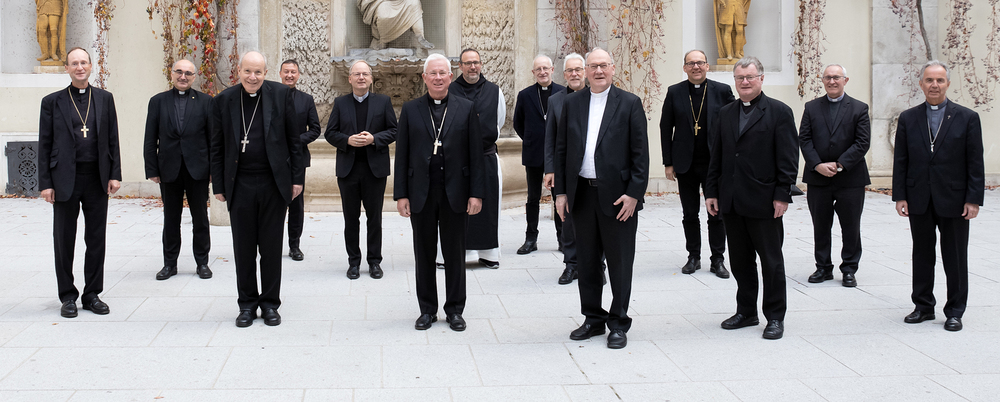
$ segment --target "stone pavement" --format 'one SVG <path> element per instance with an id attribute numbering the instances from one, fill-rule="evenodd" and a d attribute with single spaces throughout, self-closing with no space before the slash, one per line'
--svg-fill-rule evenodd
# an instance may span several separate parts
<path id="1" fill-rule="evenodd" d="M 268 328 L 258 319 L 250 329 L 233 326 L 237 310 L 230 227 L 213 227 L 212 280 L 197 279 L 189 249 L 190 221 L 186 214 L 180 274 L 164 282 L 153 279 L 162 264 L 160 244 L 161 211 L 152 200 L 111 200 L 104 299 L 111 307 L 110 315 L 100 317 L 82 309 L 77 319 L 60 318 L 52 263 L 51 206 L 38 199 L 0 199 L 0 390 L 0 401 L 609 401 L 860 401 L 997 401 L 1000 385 L 1000 246 L 996 239 L 1000 193 L 989 190 L 980 217 L 973 222 L 970 246 L 970 299 L 963 332 L 945 332 L 939 307 L 936 321 L 907 325 L 901 320 L 910 310 L 910 239 L 906 220 L 896 216 L 890 197 L 869 192 L 863 221 L 864 251 L 856 288 L 842 288 L 838 279 L 821 284 L 806 283 L 813 269 L 811 224 L 804 197 L 796 197 L 784 221 L 788 306 L 784 340 L 762 340 L 762 327 L 723 331 L 718 324 L 735 311 L 735 281 L 716 278 L 704 269 L 692 275 L 679 274 L 685 256 L 677 195 L 650 197 L 640 216 L 628 348 L 607 350 L 604 336 L 576 343 L 567 337 L 582 321 L 576 287 L 556 285 L 562 266 L 550 221 L 544 219 L 539 251 L 523 257 L 514 253 L 523 239 L 523 208 L 503 211 L 501 269 L 490 270 L 471 263 L 468 273 L 467 332 L 452 332 L 442 320 L 426 332 L 412 329 L 416 317 L 410 223 L 393 213 L 385 213 L 385 278 L 347 280 L 340 213 L 308 213 L 303 242 L 305 262 L 284 258 L 282 325 Z M 75 269 L 82 288 L 82 222 Z M 945 299 L 944 273 L 938 268 L 936 296 Z"/>

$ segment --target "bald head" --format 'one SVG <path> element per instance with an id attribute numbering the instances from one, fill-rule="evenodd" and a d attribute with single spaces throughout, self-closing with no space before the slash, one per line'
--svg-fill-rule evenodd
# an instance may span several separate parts
<path id="1" fill-rule="evenodd" d="M 262 85 L 267 72 L 266 61 L 265 57 L 260 53 L 255 51 L 251 51 L 244 54 L 239 65 L 239 71 L 240 81 L 244 88 L 249 93 L 256 93 Z"/>
<path id="2" fill-rule="evenodd" d="M 171 72 L 171 81 L 174 87 L 179 91 L 186 91 L 190 89 L 196 76 L 196 69 L 194 64 L 188 60 L 179 60 L 172 65 Z"/>

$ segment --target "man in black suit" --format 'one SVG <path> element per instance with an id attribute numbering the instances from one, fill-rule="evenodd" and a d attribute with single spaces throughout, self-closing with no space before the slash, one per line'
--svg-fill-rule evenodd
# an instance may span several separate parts
<path id="1" fill-rule="evenodd" d="M 145 132 L 144 147 L 145 172 L 148 179 L 159 184 L 163 205 L 164 223 L 162 235 L 164 266 L 156 275 L 156 280 L 165 280 L 177 274 L 177 261 L 181 246 L 181 218 L 186 193 L 192 220 L 192 249 L 197 266 L 196 271 L 200 278 L 207 279 L 213 276 L 208 264 L 208 255 L 211 247 L 208 211 L 209 151 L 212 117 L 212 97 L 191 88 L 197 71 L 192 61 L 180 60 L 172 65 L 171 74 L 173 88 L 152 97 L 149 101 Z"/>
<path id="2" fill-rule="evenodd" d="M 450 328 L 455 331 L 466 330 L 466 323 L 462 316 L 466 300 L 465 265 L 466 228 L 468 216 L 480 213 L 484 191 L 484 159 L 481 142 L 480 125 L 472 101 L 448 93 L 452 75 L 449 59 L 439 54 L 431 54 L 425 61 L 422 77 L 429 93 L 404 104 L 399 119 L 395 161 L 394 198 L 401 216 L 410 218 L 413 232 L 416 291 L 421 314 L 415 323 L 416 330 L 427 330 L 436 321 L 438 308 L 435 260 L 439 227 L 445 268 L 446 298 L 444 309 Z"/>
<path id="3" fill-rule="evenodd" d="M 844 89 L 849 80 L 846 71 L 842 66 L 834 64 L 826 67 L 822 78 L 827 94 L 806 104 L 800 126 L 800 146 L 805 162 L 803 181 L 808 184 L 807 200 L 814 228 L 816 271 L 807 279 L 811 283 L 819 283 L 833 279 L 831 253 L 831 233 L 834 211 L 839 217 L 843 241 L 841 271 L 843 275 L 842 286 L 854 288 L 857 284 L 855 276 L 862 252 L 860 225 L 865 196 L 865 188 L 870 182 L 865 156 L 870 146 L 870 123 L 868 105 L 847 95 Z"/>
<path id="4" fill-rule="evenodd" d="M 86 50 L 78 47 L 70 50 L 64 60 L 65 68 L 71 79 L 71 86 L 44 97 L 41 103 L 39 130 L 38 177 L 42 198 L 53 205 L 54 256 L 59 298 L 62 304 L 60 314 L 68 318 L 77 317 L 76 299 L 82 295 L 74 285 L 73 264 L 78 218 L 82 206 L 85 225 L 84 239 L 87 246 L 84 263 L 85 285 L 81 299 L 83 308 L 100 315 L 109 314 L 109 306 L 97 297 L 103 290 L 104 265 L 106 248 L 108 197 L 120 188 L 121 173 L 118 126 L 115 104 L 111 93 L 88 85 L 92 66 L 90 56 Z"/>
<path id="5" fill-rule="evenodd" d="M 549 101 L 545 123 L 545 152 L 543 185 L 551 191 L 554 187 L 555 167 L 555 152 L 556 134 L 558 130 L 558 122 L 561 117 L 563 101 L 568 94 L 586 89 L 584 62 L 584 57 L 576 53 L 571 53 L 564 58 L 564 65 L 563 72 L 567 85 L 566 89 L 552 94 Z M 557 281 L 561 285 L 569 284 L 578 277 L 577 262 L 576 234 L 571 214 L 565 214 L 562 218 L 557 213 L 554 218 L 556 221 L 557 233 L 563 253 L 564 270 Z"/>
<path id="6" fill-rule="evenodd" d="M 648 180 L 648 158 L 647 123 L 641 99 L 612 85 L 615 68 L 611 54 L 596 47 L 587 57 L 587 77 L 591 86 L 590 91 L 575 92 L 566 96 L 557 132 L 554 179 L 557 211 L 561 216 L 572 213 L 577 232 L 579 280 L 581 311 L 586 317 L 584 324 L 569 334 L 572 340 L 583 340 L 605 332 L 605 324 L 610 331 L 607 341 L 608 348 L 617 349 L 626 347 L 631 320 L 627 313 L 630 296 L 638 213 L 641 209 Z M 613 299 L 608 312 L 601 307 L 603 286 L 601 263 L 602 254 L 606 255 Z"/>
<path id="7" fill-rule="evenodd" d="M 308 148 L 308 144 L 316 140 L 320 133 L 320 126 L 313 96 L 299 90 L 296 85 L 300 77 L 300 73 L 297 61 L 292 58 L 283 62 L 280 67 L 280 75 L 282 82 L 290 88 L 296 113 L 293 119 L 296 126 L 296 132 L 300 133 L 301 153 L 303 164 L 303 178 L 305 174 L 305 169 L 311 165 L 311 155 Z M 304 188 L 302 192 L 288 205 L 288 232 L 289 256 L 295 261 L 301 261 L 305 258 L 300 248 L 300 239 L 303 231 L 304 215 Z"/>
<path id="8" fill-rule="evenodd" d="M 227 201 L 230 214 L 237 277 L 239 314 L 236 320 L 236 327 L 249 327 L 256 317 L 259 306 L 266 326 L 280 325 L 281 318 L 277 311 L 280 305 L 281 258 L 284 217 L 288 204 L 302 192 L 304 179 L 300 147 L 300 133 L 295 122 L 295 108 L 290 88 L 280 83 L 264 80 L 267 70 L 265 57 L 259 53 L 252 51 L 244 54 L 239 65 L 240 83 L 221 92 L 214 99 L 211 169 L 214 194 L 218 201 Z M 257 283 L 257 263 L 258 249 L 260 257 L 260 292 Z"/>
<path id="9" fill-rule="evenodd" d="M 660 125 L 661 147 L 666 179 L 677 181 L 683 214 L 682 222 L 689 259 L 682 268 L 682 274 L 692 274 L 701 268 L 700 193 L 705 184 L 709 162 L 709 134 L 716 121 L 720 107 L 730 103 L 735 99 L 729 85 L 707 79 L 706 75 L 709 68 L 706 56 L 702 50 L 692 50 L 685 53 L 683 69 L 689 78 L 669 87 L 663 104 Z M 721 216 L 708 214 L 707 224 L 709 235 L 711 272 L 722 279 L 731 276 L 724 265 L 726 233 Z"/>
<path id="10" fill-rule="evenodd" d="M 768 322 L 762 336 L 766 339 L 780 339 L 783 335 L 783 322 L 786 309 L 786 293 L 782 244 L 784 235 L 782 217 L 792 199 L 789 192 L 796 179 L 798 160 L 798 142 L 793 113 L 787 105 L 762 93 L 763 67 L 757 58 L 748 56 L 739 60 L 733 69 L 739 100 L 722 107 L 710 138 L 710 164 L 705 187 L 706 207 L 712 216 L 721 213 L 726 226 L 732 272 L 738 284 L 736 314 L 721 323 L 723 329 L 735 329 L 759 324 L 756 305 L 758 290 L 758 279 L 755 259 L 759 255 L 763 282 L 762 310 Z"/>
<path id="11" fill-rule="evenodd" d="M 525 243 L 517 250 L 517 254 L 528 254 L 537 249 L 539 210 L 544 168 L 545 123 L 551 94 L 563 91 L 564 87 L 552 82 L 551 75 L 553 71 L 552 61 L 548 56 L 540 55 L 534 59 L 532 70 L 536 83 L 518 92 L 513 118 L 514 130 L 522 140 L 522 164 L 525 168 L 527 188 Z M 561 231 L 561 221 L 556 220 L 557 232 L 557 240 L 561 241 L 558 236 Z"/>
<path id="12" fill-rule="evenodd" d="M 947 99 L 946 92 L 950 84 L 950 73 L 946 65 L 936 59 L 925 64 L 921 71 L 920 86 L 925 95 L 926 102 L 905 111 L 899 117 L 895 142 L 893 173 L 893 196 L 898 214 L 909 218 L 913 246 L 912 259 L 913 281 L 911 298 L 916 309 L 904 318 L 905 323 L 917 323 L 935 319 L 934 311 L 935 299 L 933 295 L 935 256 L 935 228 L 941 233 L 941 251 L 944 269 L 947 279 L 947 300 L 943 310 L 946 317 L 944 329 L 957 332 L 962 329 L 962 317 L 966 309 L 968 296 L 968 261 L 969 221 L 976 217 L 984 200 L 984 153 L 980 118 L 977 113 Z"/>
<path id="13" fill-rule="evenodd" d="M 390 98 L 386 95 L 370 93 L 372 74 L 371 67 L 362 59 L 351 64 L 348 80 L 352 86 L 352 93 L 336 99 L 329 119 L 325 139 L 337 149 L 336 168 L 345 222 L 344 234 L 349 266 L 346 276 L 352 280 L 360 277 L 361 251 L 359 244 L 361 206 L 365 208 L 367 220 L 367 259 L 370 277 L 378 280 L 384 275 L 380 265 L 382 259 L 382 213 L 387 177 L 390 173 L 390 161 L 389 146 L 396 140 L 397 122 Z"/>

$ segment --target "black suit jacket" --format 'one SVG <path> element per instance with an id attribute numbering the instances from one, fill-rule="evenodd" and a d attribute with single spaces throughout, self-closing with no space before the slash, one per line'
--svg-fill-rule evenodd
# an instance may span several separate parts
<path id="1" fill-rule="evenodd" d="M 799 131 L 800 148 L 805 162 L 803 177 L 804 182 L 811 185 L 834 185 L 842 187 L 861 187 L 871 183 L 865 158 L 870 146 L 870 122 L 868 105 L 845 94 L 835 118 L 831 122 L 828 111 L 831 103 L 825 95 L 806 103 Z M 827 162 L 838 162 L 844 169 L 831 177 L 824 176 L 815 171 L 816 165 Z"/>
<path id="2" fill-rule="evenodd" d="M 368 109 L 366 126 L 374 138 L 373 146 L 359 148 L 348 145 L 349 137 L 362 131 L 358 126 L 356 114 L 356 102 L 352 93 L 335 99 L 334 105 L 329 118 L 325 136 L 326 140 L 337 149 L 336 160 L 336 176 L 340 178 L 346 177 L 350 172 L 354 164 L 356 152 L 362 151 L 367 153 L 367 159 L 374 177 L 383 178 L 390 174 L 390 144 L 396 141 L 397 129 L 397 120 L 389 97 L 381 94 L 369 93 L 368 98 Z"/>
<path id="3" fill-rule="evenodd" d="M 260 90 L 261 102 L 261 117 L 263 123 L 267 157 L 277 186 L 286 203 L 290 203 L 292 199 L 292 185 L 304 185 L 304 166 L 300 151 L 300 134 L 294 120 L 295 108 L 290 88 L 283 84 L 271 81 L 264 81 Z M 214 194 L 224 194 L 227 201 L 231 201 L 241 152 L 240 142 L 243 138 L 243 122 L 240 101 L 243 89 L 242 84 L 237 84 L 223 91 L 214 98 L 213 109 L 213 126 L 211 168 L 213 189 Z"/>
<path id="4" fill-rule="evenodd" d="M 174 182 L 178 177 L 182 161 L 192 178 L 196 180 L 207 180 L 210 173 L 210 146 L 212 115 L 212 97 L 190 88 L 184 96 L 189 98 L 185 107 L 183 131 L 177 128 L 178 118 L 175 106 L 176 89 L 172 89 L 153 96 L 149 101 L 146 121 L 143 151 L 146 178 L 160 177 L 161 181 L 167 183 Z"/>
<path id="5" fill-rule="evenodd" d="M 512 121 L 514 130 L 522 140 L 522 165 L 532 167 L 543 167 L 545 162 L 545 133 L 546 121 L 545 112 L 543 112 L 539 93 L 540 85 L 536 83 L 522 90 L 518 93 Z M 555 83 L 551 83 L 548 90 L 550 92 L 547 105 L 550 110 L 552 106 L 552 97 L 559 93 L 564 93 L 565 87 Z"/>
<path id="6" fill-rule="evenodd" d="M 695 143 L 694 130 L 694 119 L 692 115 L 692 104 L 690 98 L 689 81 L 685 81 L 669 86 L 662 108 L 661 119 L 659 123 L 662 155 L 664 166 L 673 166 L 675 173 L 683 174 L 689 170 L 693 160 Z M 702 115 L 699 119 L 699 135 L 709 135 L 721 107 L 734 101 L 735 99 L 730 86 L 710 79 L 706 79 L 705 104 L 702 108 Z"/>
<path id="7" fill-rule="evenodd" d="M 948 100 L 942 124 L 936 139 L 933 154 L 931 150 L 925 102 L 903 112 L 899 117 L 895 141 L 893 172 L 893 201 L 907 201 L 909 213 L 918 215 L 927 213 L 928 206 L 933 200 L 934 212 L 941 217 L 957 218 L 962 215 L 965 203 L 982 205 L 984 200 L 984 155 L 981 123 L 978 113 Z"/>
<path id="8" fill-rule="evenodd" d="M 641 101 L 637 96 L 611 85 L 599 132 L 594 156 L 595 170 L 597 175 L 599 208 L 606 216 L 616 216 L 622 205 L 613 204 L 623 194 L 638 200 L 636 211 L 641 211 L 648 181 L 648 155 L 647 122 Z M 586 147 L 591 90 L 576 91 L 566 96 L 557 130 L 555 161 L 555 181 L 554 194 L 567 196 L 568 206 L 572 211 L 576 194 L 576 189 Z"/>
<path id="9" fill-rule="evenodd" d="M 738 130 L 742 103 L 736 100 L 720 109 L 717 123 L 713 126 L 710 141 L 711 158 L 704 192 L 706 198 L 718 198 L 721 213 L 736 213 L 743 216 L 758 219 L 772 219 L 774 215 L 773 201 L 793 202 L 789 191 L 796 179 L 799 156 L 798 141 L 793 113 L 789 107 L 780 101 L 768 98 L 763 92 L 743 131 Z"/>
<path id="10" fill-rule="evenodd" d="M 42 98 L 39 129 L 38 174 L 38 190 L 55 189 L 55 201 L 65 202 L 71 197 L 74 189 L 76 176 L 76 135 L 81 135 L 73 130 L 73 118 L 76 114 L 69 89 L 76 89 L 71 87 L 50 94 Z M 96 119 L 96 128 L 88 135 L 97 135 L 98 145 L 98 162 L 101 182 L 105 188 L 110 180 L 121 180 L 120 150 L 117 115 L 113 96 L 110 92 L 91 86 L 93 109 Z"/>
<path id="11" fill-rule="evenodd" d="M 455 213 L 466 212 L 469 197 L 485 198 L 484 161 L 479 119 L 472 102 L 449 93 L 447 109 L 440 138 L 445 164 L 445 186 L 449 204 Z M 408 197 L 412 214 L 421 212 L 427 200 L 430 184 L 429 170 L 435 136 L 429 108 L 429 94 L 404 103 L 400 115 L 395 156 L 394 201 Z"/>
<path id="12" fill-rule="evenodd" d="M 300 133 L 301 152 L 303 161 L 303 167 L 307 167 L 311 166 L 311 154 L 307 145 L 316 140 L 320 134 L 320 126 L 313 96 L 294 88 L 291 91 L 295 109 L 294 122 L 296 128 L 296 132 Z"/>

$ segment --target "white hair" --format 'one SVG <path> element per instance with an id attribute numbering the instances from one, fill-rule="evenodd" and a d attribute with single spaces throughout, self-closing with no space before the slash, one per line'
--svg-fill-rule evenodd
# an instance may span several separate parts
<path id="1" fill-rule="evenodd" d="M 579 54 L 574 52 L 575 53 L 571 53 L 565 57 L 563 66 L 563 70 L 567 69 L 566 68 L 566 64 L 569 60 L 574 59 L 579 60 L 584 66 L 586 63 L 586 59 L 585 61 L 584 57 Z"/>
<path id="2" fill-rule="evenodd" d="M 443 60 L 447 62 L 449 66 L 449 70 L 450 72 L 451 63 L 448 58 L 441 54 L 437 53 L 434 53 L 429 55 L 425 61 L 422 72 L 426 73 L 430 62 L 434 60 Z"/>
<path id="3" fill-rule="evenodd" d="M 585 58 L 589 59 L 589 56 L 594 52 L 598 50 L 604 51 L 608 54 L 610 61 L 609 65 L 615 65 L 614 60 L 612 55 L 610 52 L 599 47 L 595 47 L 589 52 L 585 55 Z"/>
<path id="4" fill-rule="evenodd" d="M 825 67 L 824 68 L 824 72 L 831 67 L 837 67 L 841 69 L 844 77 L 848 77 L 847 73 L 846 68 L 839 64 L 830 64 Z"/>
<path id="5" fill-rule="evenodd" d="M 358 59 L 350 63 L 348 71 L 350 75 L 350 73 L 356 65 L 360 63 L 364 63 L 369 69 L 370 72 L 372 69 L 371 65 L 365 60 L 363 59 Z"/>
<path id="6" fill-rule="evenodd" d="M 934 66 L 938 66 L 943 68 L 946 72 L 946 79 L 950 82 L 950 70 L 946 64 L 938 60 L 932 60 L 927 62 L 921 67 L 920 74 L 920 79 L 923 80 L 925 70 L 929 67 Z"/>

